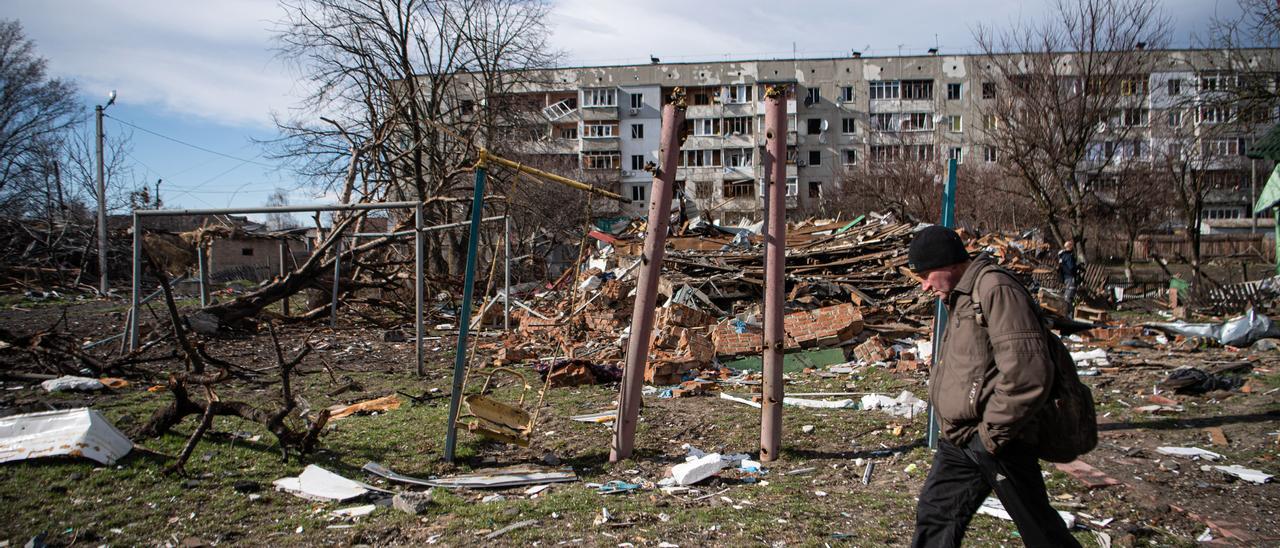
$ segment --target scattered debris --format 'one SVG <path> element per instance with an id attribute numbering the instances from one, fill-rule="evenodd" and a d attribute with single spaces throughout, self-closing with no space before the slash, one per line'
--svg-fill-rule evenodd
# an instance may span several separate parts
<path id="1" fill-rule="evenodd" d="M 84 457 L 106 465 L 112 464 L 132 450 L 134 444 L 119 431 L 96 410 L 87 407 L 67 410 L 40 412 L 0 418 L 0 462 L 6 462 L 52 456 Z"/>
<path id="2" fill-rule="evenodd" d="M 330 421 L 338 420 L 357 413 L 372 413 L 385 412 L 400 408 L 401 402 L 395 394 L 380 398 L 368 400 L 349 405 L 336 405 L 329 408 L 330 413 L 329 418 Z"/>
<path id="3" fill-rule="evenodd" d="M 714 475 L 724 468 L 726 464 L 719 453 L 711 453 L 687 462 L 676 465 L 671 469 L 671 474 L 677 484 L 683 486 L 695 484 Z"/>
<path id="4" fill-rule="evenodd" d="M 1012 518 L 998 498 L 994 497 L 987 497 L 977 511 L 980 514 L 984 514 L 1008 521 L 1012 521 Z M 1068 529 L 1074 528 L 1076 519 L 1073 514 L 1059 510 L 1058 512 Z"/>
<path id="5" fill-rule="evenodd" d="M 536 520 L 531 519 L 510 524 L 484 536 L 485 540 L 493 540 L 513 530 L 534 525 L 539 522 Z"/>
<path id="6" fill-rule="evenodd" d="M 480 489 L 499 488 L 547 483 L 571 482 L 579 480 L 577 476 L 572 470 L 560 471 L 549 471 L 527 466 L 488 470 L 479 473 L 442 478 L 422 479 L 402 475 L 394 472 L 377 463 L 370 462 L 363 465 L 362 470 L 392 481 L 417 485 L 452 489 L 461 488 Z"/>
<path id="7" fill-rule="evenodd" d="M 411 515 L 418 515 L 426 511 L 433 502 L 433 492 L 429 490 L 424 492 L 406 491 L 400 492 L 392 497 L 392 504 L 393 508 Z"/>
<path id="8" fill-rule="evenodd" d="M 307 466 L 299 476 L 278 479 L 273 482 L 277 489 L 287 492 L 304 499 L 322 501 L 344 501 L 362 496 L 372 490 L 383 491 L 372 486 L 343 477 L 313 464 Z"/>
<path id="9" fill-rule="evenodd" d="M 910 419 L 927 411 L 928 404 L 904 389 L 896 398 L 875 394 L 864 395 L 861 401 L 861 407 L 865 410 L 881 410 L 894 416 L 902 417 Z"/>
<path id="10" fill-rule="evenodd" d="M 1222 472 L 1239 478 L 1249 482 L 1261 484 L 1269 482 L 1273 476 L 1255 469 L 1251 469 L 1236 465 L 1215 465 L 1214 468 Z"/>
<path id="11" fill-rule="evenodd" d="M 105 387 L 103 383 L 97 379 L 77 376 L 63 376 L 58 378 L 47 380 L 41 383 L 41 387 L 48 392 L 79 391 L 95 391 L 104 389 Z"/>
<path id="12" fill-rule="evenodd" d="M 1166 455 L 1194 459 L 1202 459 L 1216 461 L 1224 458 L 1221 454 L 1199 448 L 1191 447 L 1175 447 L 1164 446 L 1156 448 L 1156 451 L 1161 454 Z"/>

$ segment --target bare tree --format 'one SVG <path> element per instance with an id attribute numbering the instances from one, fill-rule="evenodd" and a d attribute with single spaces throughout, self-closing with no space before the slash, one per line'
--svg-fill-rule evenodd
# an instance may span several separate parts
<path id="1" fill-rule="evenodd" d="M 269 213 L 266 217 L 266 226 L 272 230 L 284 230 L 298 227 L 299 223 L 293 215 L 288 213 Z M 288 194 L 284 189 L 276 188 L 268 197 L 265 204 L 267 206 L 285 206 L 289 204 Z"/>
<path id="2" fill-rule="evenodd" d="M 75 100 L 76 90 L 72 82 L 47 76 L 47 61 L 36 54 L 34 41 L 27 39 L 20 23 L 12 20 L 0 20 L 0 91 L 0 210 L 19 215 L 39 206 L 42 197 L 46 196 L 51 167 L 67 130 L 83 118 L 83 112 Z"/>
<path id="3" fill-rule="evenodd" d="M 980 26 L 975 37 L 981 51 L 979 72 L 985 76 L 978 102 L 982 116 L 985 145 L 993 147 L 1002 168 L 1020 182 L 1042 217 L 1043 224 L 1057 241 L 1071 239 L 1083 243 L 1088 213 L 1095 202 L 1090 183 L 1110 158 L 1095 156 L 1100 141 L 1120 142 L 1130 138 L 1130 124 L 1123 123 L 1125 116 L 1141 116 L 1142 102 L 1147 92 L 1147 80 L 1157 55 L 1151 51 L 1165 45 L 1169 23 L 1159 12 L 1156 0 L 1058 0 L 1052 19 L 1037 24 L 1013 26 L 1000 31 Z M 1118 117 L 1122 124 L 1110 124 Z"/>

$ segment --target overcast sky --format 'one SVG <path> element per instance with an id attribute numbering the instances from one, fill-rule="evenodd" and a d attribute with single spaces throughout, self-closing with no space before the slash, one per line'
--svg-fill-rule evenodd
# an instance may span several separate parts
<path id="1" fill-rule="evenodd" d="M 289 110 L 299 96 L 294 74 L 273 56 L 272 26 L 282 13 L 273 0 L 5 0 L 0 17 L 19 19 L 55 75 L 78 81 L 86 108 L 104 101 L 109 90 L 118 90 L 119 101 L 108 110 L 107 132 L 131 132 L 139 180 L 165 179 L 161 192 L 170 206 L 215 207 L 259 205 L 275 187 L 294 189 L 290 175 L 269 168 L 254 140 L 274 137 L 269 113 Z M 1043 17 L 1051 3 L 1045 0 L 946 0 L 758 2 L 743 0 L 554 0 L 552 46 L 564 52 L 566 65 L 640 63 L 654 55 L 666 61 L 791 57 L 793 49 L 800 56 L 838 56 L 857 49 L 868 55 L 920 53 L 936 44 L 946 53 L 971 51 L 973 27 L 980 24 L 1001 26 Z M 1236 0 L 1163 0 L 1163 10 L 1174 21 L 1173 46 L 1190 46 L 1192 33 L 1204 34 L 1206 21 L 1216 13 L 1236 14 Z M 233 157 L 213 155 L 127 126 L 122 122 Z M 298 191 L 294 201 L 307 202 L 325 198 Z"/>

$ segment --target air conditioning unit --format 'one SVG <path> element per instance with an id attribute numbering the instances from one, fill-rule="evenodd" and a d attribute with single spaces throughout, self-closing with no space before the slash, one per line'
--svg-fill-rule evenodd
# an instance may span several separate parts
<path id="1" fill-rule="evenodd" d="M 629 109 L 629 114 L 632 116 L 636 116 L 639 114 L 640 110 L 639 108 L 633 107 Z"/>
<path id="2" fill-rule="evenodd" d="M 797 167 L 802 168 L 807 167 L 807 162 L 804 160 L 797 160 L 796 163 Z"/>
<path id="3" fill-rule="evenodd" d="M 806 107 L 810 107 L 813 105 L 813 101 L 810 97 L 806 97 L 803 102 L 803 103 Z"/>

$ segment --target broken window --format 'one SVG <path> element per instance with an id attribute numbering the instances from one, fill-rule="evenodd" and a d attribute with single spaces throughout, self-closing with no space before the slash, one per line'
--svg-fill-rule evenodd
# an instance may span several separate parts
<path id="1" fill-rule="evenodd" d="M 812 135 L 820 134 L 822 131 L 822 125 L 823 120 L 820 118 L 811 118 L 807 120 L 807 134 Z"/>
<path id="2" fill-rule="evenodd" d="M 844 165 L 849 166 L 857 164 L 858 156 L 858 151 L 855 149 L 845 149 L 843 152 L 843 161 Z"/>
<path id="3" fill-rule="evenodd" d="M 948 160 L 955 160 L 957 164 L 963 164 L 963 151 L 962 147 L 951 147 L 948 151 Z"/>
<path id="4" fill-rule="evenodd" d="M 808 166 L 821 166 L 821 151 L 817 150 L 812 150 L 808 152 Z"/>
<path id="5" fill-rule="evenodd" d="M 1199 119 L 1200 123 L 1213 124 L 1230 121 L 1233 117 L 1234 113 L 1232 108 L 1220 106 L 1201 106 L 1199 110 Z"/>
<path id="6" fill-rule="evenodd" d="M 869 83 L 869 96 L 870 100 L 898 99 L 900 90 L 899 81 L 874 81 Z"/>
<path id="7" fill-rule="evenodd" d="M 728 104 L 745 104 L 751 101 L 752 95 L 752 86 L 739 84 L 737 85 L 728 85 Z"/>
<path id="8" fill-rule="evenodd" d="M 822 196 L 822 183 L 819 181 L 812 181 L 808 183 L 808 197 L 812 199 L 820 199 Z"/>
<path id="9" fill-rule="evenodd" d="M 616 107 L 616 88 L 590 88 L 583 91 L 582 107 Z"/>
<path id="10" fill-rule="evenodd" d="M 1241 145 L 1241 139 L 1209 139 L 1204 142 L 1204 156 L 1232 156 L 1239 155 L 1244 148 Z"/>
<path id="11" fill-rule="evenodd" d="M 1182 79 L 1171 79 L 1167 81 L 1167 92 L 1169 96 L 1180 96 L 1182 88 Z"/>
<path id="12" fill-rule="evenodd" d="M 634 109 L 642 108 L 644 103 L 643 99 L 643 95 L 639 93 L 632 93 L 630 96 L 630 107 Z"/>
<path id="13" fill-rule="evenodd" d="M 585 138 L 607 138 L 616 137 L 616 124 L 606 123 L 584 123 L 583 128 L 583 134 Z"/>
<path id="14" fill-rule="evenodd" d="M 578 139 L 578 131 L 577 127 L 560 127 L 559 137 L 562 139 L 571 139 L 575 140 Z"/>
<path id="15" fill-rule="evenodd" d="M 694 197 L 698 199 L 708 199 L 713 198 L 714 183 L 711 181 L 699 181 L 694 183 Z"/>
<path id="16" fill-rule="evenodd" d="M 798 196 L 799 192 L 798 178 L 791 177 L 786 180 L 786 196 L 791 197 Z"/>
<path id="17" fill-rule="evenodd" d="M 901 127 L 902 131 L 928 131 L 934 128 L 932 115 L 929 113 L 907 113 L 902 120 Z"/>
<path id="18" fill-rule="evenodd" d="M 899 154 L 899 145 L 871 145 L 870 150 L 870 159 L 874 162 L 890 161 L 898 159 Z"/>
<path id="19" fill-rule="evenodd" d="M 840 102 L 852 102 L 854 95 L 854 90 L 853 86 L 842 86 L 840 89 Z"/>
<path id="20" fill-rule="evenodd" d="M 582 153 L 582 164 L 583 169 L 592 170 L 616 170 L 620 168 L 620 153 L 615 151 L 591 151 Z"/>
<path id="21" fill-rule="evenodd" d="M 685 150 L 681 152 L 680 160 L 681 158 L 680 167 L 712 167 L 721 165 L 721 150 Z"/>
<path id="22" fill-rule="evenodd" d="M 724 133 L 726 136 L 731 135 L 749 135 L 752 131 L 752 117 L 729 117 L 724 119 Z"/>
<path id="23" fill-rule="evenodd" d="M 1180 110 L 1170 110 L 1167 114 L 1167 118 L 1169 127 L 1181 127 L 1183 118 L 1183 112 Z"/>
<path id="24" fill-rule="evenodd" d="M 756 196 L 756 185 L 751 181 L 741 181 L 737 182 L 724 182 L 722 187 L 723 197 L 727 199 L 738 198 L 752 198 Z"/>
<path id="25" fill-rule="evenodd" d="M 1225 90 L 1234 87 L 1235 79 L 1233 75 L 1222 73 L 1206 73 L 1200 77 L 1200 85 L 1201 91 L 1210 91 Z"/>
<path id="26" fill-rule="evenodd" d="M 631 197 L 632 201 L 642 201 L 646 200 L 646 187 L 640 184 L 636 184 L 631 186 Z"/>
<path id="27" fill-rule="evenodd" d="M 787 164 L 796 164 L 798 159 L 798 150 L 796 146 L 787 146 Z"/>
<path id="28" fill-rule="evenodd" d="M 856 133 L 856 123 L 855 118 L 842 118 L 842 134 L 850 135 Z"/>
<path id="29" fill-rule="evenodd" d="M 694 136 L 719 136 L 720 120 L 712 118 L 705 119 L 697 119 L 693 120 L 693 132 Z"/>
<path id="30" fill-rule="evenodd" d="M 644 155 L 631 155 L 631 170 L 639 172 L 644 170 L 645 159 Z"/>
<path id="31" fill-rule="evenodd" d="M 896 131 L 897 129 L 893 123 L 893 115 L 889 113 L 875 113 L 871 115 L 872 126 L 877 130 L 884 131 Z"/>
<path id="32" fill-rule="evenodd" d="M 997 115 L 990 114 L 983 117 L 983 126 L 984 130 L 994 130 L 998 129 L 998 119 Z"/>
<path id="33" fill-rule="evenodd" d="M 997 161 L 997 152 L 994 146 L 983 146 L 983 156 L 984 162 L 992 163 Z"/>
<path id="34" fill-rule="evenodd" d="M 905 80 L 901 82 L 901 90 L 902 98 L 908 100 L 927 100 L 933 98 L 933 80 Z"/>
<path id="35" fill-rule="evenodd" d="M 726 167 L 748 167 L 752 166 L 753 160 L 753 149 L 749 148 L 734 148 L 725 150 Z"/>
<path id="36" fill-rule="evenodd" d="M 1140 76 L 1125 78 L 1120 81 L 1120 87 L 1121 95 L 1126 96 L 1143 96 L 1147 94 L 1148 90 L 1148 79 Z"/>
<path id="37" fill-rule="evenodd" d="M 1147 126 L 1149 119 L 1149 110 L 1145 108 L 1128 108 L 1123 110 L 1122 115 L 1122 125 L 1129 127 L 1134 127 Z"/>
<path id="38" fill-rule="evenodd" d="M 993 82 L 982 82 L 982 99 L 994 99 L 996 96 L 996 84 Z"/>
<path id="39" fill-rule="evenodd" d="M 636 139 L 642 139 L 644 136 L 644 124 L 631 124 L 631 138 Z"/>
<path id="40" fill-rule="evenodd" d="M 241 252 L 243 257 L 244 256 L 253 256 L 254 254 L 254 249 L 252 248 L 242 248 Z"/>
<path id="41" fill-rule="evenodd" d="M 950 115 L 947 120 L 948 124 L 949 131 L 953 133 L 958 133 L 962 132 L 962 115 Z"/>
<path id="42" fill-rule="evenodd" d="M 947 100 L 957 100 L 961 99 L 962 83 L 947 83 Z"/>
<path id="43" fill-rule="evenodd" d="M 815 87 L 810 87 L 812 88 L 807 88 L 807 93 L 805 101 L 805 106 L 814 106 L 818 105 L 821 99 L 819 88 Z"/>

